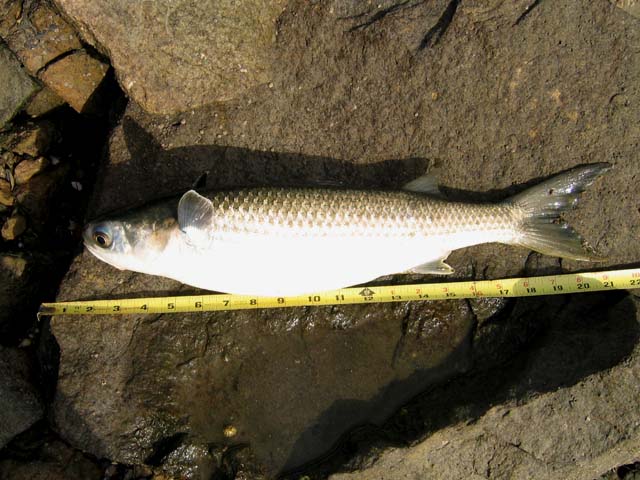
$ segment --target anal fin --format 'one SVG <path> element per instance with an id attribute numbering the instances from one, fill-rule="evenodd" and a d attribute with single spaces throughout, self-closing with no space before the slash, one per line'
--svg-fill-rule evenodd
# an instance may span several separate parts
<path id="1" fill-rule="evenodd" d="M 409 272 L 414 273 L 424 274 L 428 274 L 449 275 L 454 273 L 454 269 L 444 261 L 445 257 L 434 260 L 417 266 L 410 269 Z"/>

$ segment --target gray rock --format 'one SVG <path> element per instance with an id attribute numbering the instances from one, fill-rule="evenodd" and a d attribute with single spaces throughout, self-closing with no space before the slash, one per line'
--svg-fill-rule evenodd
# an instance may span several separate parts
<path id="1" fill-rule="evenodd" d="M 13 437 L 29 428 L 43 416 L 43 407 L 37 391 L 33 385 L 33 381 L 30 363 L 26 353 L 17 349 L 0 346 L 0 449 L 4 447 Z"/>
<path id="2" fill-rule="evenodd" d="M 149 111 L 163 113 L 182 111 L 219 101 L 236 98 L 257 84 L 270 82 L 275 66 L 272 60 L 273 46 L 276 39 L 276 20 L 283 10 L 284 0 L 198 1 L 193 0 L 176 2 L 166 0 L 139 4 L 123 0 L 107 2 L 76 0 L 56 0 L 57 5 L 75 22 L 84 38 L 109 55 L 120 82 L 127 93 Z"/>
<path id="3" fill-rule="evenodd" d="M 35 316 L 38 300 L 43 287 L 48 287 L 50 282 L 48 275 L 51 265 L 51 259 L 47 256 L 36 254 L 31 255 L 3 253 L 0 256 L 0 345 L 15 345 L 22 339 L 35 320 Z"/>
<path id="4" fill-rule="evenodd" d="M 4 44 L 0 42 L 0 83 L 3 87 L 0 90 L 0 129 L 5 126 L 39 88 L 35 81 L 26 73 L 11 51 L 8 50 Z"/>
<path id="5" fill-rule="evenodd" d="M 628 240 L 640 236 L 634 181 L 640 174 L 635 148 L 637 107 L 631 100 L 639 85 L 638 29 L 629 24 L 627 15 L 606 1 L 571 4 L 544 2 L 524 12 L 530 2 L 494 2 L 488 7 L 482 2 L 460 2 L 451 22 L 444 21 L 448 2 L 417 2 L 410 8 L 399 8 L 360 28 L 357 19 L 338 16 L 335 2 L 296 2 L 281 16 L 272 88 L 259 88 L 233 102 L 172 116 L 149 116 L 133 101 L 112 136 L 91 209 L 94 216 L 189 188 L 207 170 L 207 186 L 334 182 L 367 188 L 397 186 L 439 164 L 446 195 L 453 199 L 499 200 L 523 188 L 523 184 L 585 162 L 610 160 L 616 167 L 583 196 L 580 208 L 567 217 L 586 239 L 610 256 L 600 267 L 628 264 L 640 258 L 640 244 Z M 207 465 L 210 460 L 197 446 L 209 443 L 217 455 L 230 445 L 248 444 L 257 465 L 271 474 L 300 464 L 332 448 L 340 435 L 358 423 L 380 423 L 408 398 L 462 372 L 484 380 L 463 405 L 450 396 L 423 405 L 435 427 L 412 421 L 415 411 L 402 418 L 419 433 L 458 425 L 481 405 L 506 403 L 479 372 L 508 361 L 541 340 L 568 300 L 539 298 L 501 304 L 454 302 L 163 316 L 55 318 L 51 327 L 61 349 L 60 377 L 52 415 L 63 438 L 99 456 L 129 463 L 174 461 L 170 451 L 194 453 L 193 464 Z M 191 292 L 172 281 L 117 271 L 84 253 L 77 257 L 59 293 L 62 300 Z M 524 249 L 488 244 L 454 253 L 450 258 L 459 278 L 478 278 L 592 268 L 576 262 L 538 262 Z M 560 359 L 545 365 L 555 385 L 575 385 L 620 363 L 619 355 L 574 372 Z M 494 370 L 499 385 L 527 377 L 520 364 Z M 592 405 L 612 420 L 619 414 L 605 397 L 592 397 Z M 525 403 L 530 393 L 548 392 L 541 385 L 530 391 L 516 390 L 513 401 Z M 568 449 L 579 440 L 579 431 L 557 439 Z M 594 350 L 590 344 L 578 348 L 582 359 Z M 606 348 L 613 353 L 631 351 L 611 343 Z M 238 431 L 231 439 L 223 434 L 230 425 Z M 418 276 L 380 281 L 419 281 Z M 527 468 L 543 465 L 528 458 Z M 593 436 L 593 446 L 607 438 Z M 607 444 L 591 450 L 606 452 Z"/>
<path id="6" fill-rule="evenodd" d="M 0 462 L 0 480 L 99 480 L 103 478 L 101 470 L 98 466 L 79 452 L 72 449 L 59 440 L 47 439 L 34 456 L 34 451 L 29 451 L 25 458 L 13 458 L 5 456 Z"/>

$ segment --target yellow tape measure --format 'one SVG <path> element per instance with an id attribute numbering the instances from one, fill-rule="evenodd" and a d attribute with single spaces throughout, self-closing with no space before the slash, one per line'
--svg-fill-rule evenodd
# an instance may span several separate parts
<path id="1" fill-rule="evenodd" d="M 41 305 L 39 315 L 84 314 L 107 314 L 178 313 L 327 305 L 357 304 L 428 300 L 437 300 L 494 297 L 524 297 L 640 288 L 640 268 L 622 270 L 491 280 L 348 288 L 308 295 L 285 297 L 258 297 L 223 294 L 165 297 L 45 303 Z"/>

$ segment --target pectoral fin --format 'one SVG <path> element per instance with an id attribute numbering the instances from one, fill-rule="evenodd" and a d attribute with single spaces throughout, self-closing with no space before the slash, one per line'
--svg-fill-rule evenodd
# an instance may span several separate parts
<path id="1" fill-rule="evenodd" d="M 411 273 L 428 274 L 449 275 L 454 273 L 454 269 L 444 261 L 447 256 L 419 265 L 409 270 Z"/>
<path id="2" fill-rule="evenodd" d="M 193 190 L 190 190 L 181 197 L 178 206 L 178 222 L 180 230 L 186 234 L 191 244 L 198 246 L 206 246 L 210 241 L 210 233 L 214 212 L 213 203 Z"/>

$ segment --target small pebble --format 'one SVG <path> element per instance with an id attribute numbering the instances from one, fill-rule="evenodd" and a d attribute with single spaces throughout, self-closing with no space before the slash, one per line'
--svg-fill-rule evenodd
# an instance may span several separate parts
<path id="1" fill-rule="evenodd" d="M 237 428 L 232 425 L 228 425 L 224 428 L 223 433 L 226 438 L 231 438 L 236 436 L 237 434 Z"/>
<path id="2" fill-rule="evenodd" d="M 31 124 L 18 134 L 16 139 L 11 147 L 11 151 L 19 155 L 25 155 L 33 157 L 37 157 L 46 152 L 52 142 L 55 128 L 51 122 L 43 121 L 36 124 Z"/>
<path id="3" fill-rule="evenodd" d="M 14 176 L 16 184 L 21 185 L 27 183 L 31 178 L 40 173 L 48 166 L 48 160 L 44 157 L 40 157 L 33 160 L 23 160 L 14 168 Z"/>
<path id="4" fill-rule="evenodd" d="M 14 278 L 21 278 L 25 273 L 27 269 L 27 262 L 24 257 L 13 255 L 2 255 L 0 258 L 0 267 L 4 270 L 9 271 Z"/>
<path id="5" fill-rule="evenodd" d="M 1 229 L 1 234 L 4 239 L 8 241 L 14 240 L 23 233 L 26 229 L 26 219 L 22 216 L 18 214 L 14 214 L 14 215 L 7 219 Z"/>
<path id="6" fill-rule="evenodd" d="M 0 179 L 0 205 L 8 206 L 12 206 L 14 204 L 15 200 L 11 192 L 11 186 L 9 182 L 3 179 Z"/>

